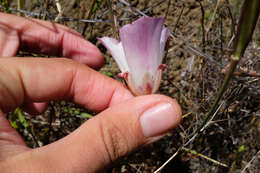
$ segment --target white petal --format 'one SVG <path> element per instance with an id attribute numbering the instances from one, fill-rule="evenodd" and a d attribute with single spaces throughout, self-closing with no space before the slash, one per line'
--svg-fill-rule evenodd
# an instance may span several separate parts
<path id="1" fill-rule="evenodd" d="M 159 64 L 162 64 L 162 61 L 164 56 L 165 50 L 165 46 L 170 33 L 170 31 L 168 27 L 164 28 L 166 27 L 164 27 L 161 34 L 160 43 L 160 55 Z"/>
<path id="2" fill-rule="evenodd" d="M 128 72 L 129 70 L 126 59 L 124 51 L 122 44 L 122 42 L 120 42 L 117 40 L 113 38 L 107 37 L 101 37 L 103 38 L 98 38 L 98 39 L 107 49 L 115 60 L 120 69 L 122 73 Z"/>
<path id="3" fill-rule="evenodd" d="M 128 86 L 131 90 L 133 94 L 138 96 L 139 95 L 153 94 L 154 93 L 159 89 L 160 82 L 162 73 L 160 69 L 159 69 L 154 77 L 154 79 L 152 79 L 149 73 L 147 73 L 145 74 L 141 85 L 136 85 L 133 80 L 131 73 L 128 74 L 127 82 Z"/>

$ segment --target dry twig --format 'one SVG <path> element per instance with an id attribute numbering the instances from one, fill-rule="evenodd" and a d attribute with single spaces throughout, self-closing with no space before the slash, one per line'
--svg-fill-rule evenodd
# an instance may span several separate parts
<path id="1" fill-rule="evenodd" d="M 249 168 L 252 162 L 256 159 L 257 155 L 259 155 L 260 153 L 260 149 L 251 159 L 242 170 L 241 173 L 244 173 L 245 172 L 247 168 Z"/>
<path id="2" fill-rule="evenodd" d="M 197 156 L 205 159 L 211 162 L 212 162 L 217 165 L 225 167 L 227 167 L 229 166 L 225 164 L 211 158 L 195 151 L 196 150 L 192 150 L 184 147 L 182 149 L 185 151 Z"/>
<path id="3" fill-rule="evenodd" d="M 55 17 L 55 22 L 58 22 L 63 13 L 63 11 L 60 3 L 59 0 L 55 0 L 56 5 L 58 12 L 58 14 L 56 18 Z"/>

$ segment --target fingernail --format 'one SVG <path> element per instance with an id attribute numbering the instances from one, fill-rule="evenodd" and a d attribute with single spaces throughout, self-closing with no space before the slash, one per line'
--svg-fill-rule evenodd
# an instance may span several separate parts
<path id="1" fill-rule="evenodd" d="M 152 137 L 156 136 L 161 135 L 173 127 L 176 126 L 179 121 L 177 118 L 178 114 L 177 116 L 178 111 L 176 111 L 172 105 L 173 104 L 167 103 L 161 103 L 159 104 L 158 104 L 145 111 L 141 116 L 140 121 L 144 136 L 148 137 Z"/>

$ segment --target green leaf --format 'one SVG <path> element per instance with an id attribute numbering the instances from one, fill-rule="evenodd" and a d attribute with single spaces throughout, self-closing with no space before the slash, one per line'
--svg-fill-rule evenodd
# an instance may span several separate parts
<path id="1" fill-rule="evenodd" d="M 103 72 L 101 73 L 107 76 L 112 77 L 113 77 L 113 74 L 110 72 Z"/>
<path id="2" fill-rule="evenodd" d="M 18 116 L 19 123 L 20 121 L 24 127 L 27 128 L 29 126 L 27 121 L 24 116 L 22 111 L 18 108 L 15 110 L 15 114 L 19 115 Z"/>
<path id="3" fill-rule="evenodd" d="M 85 118 L 88 118 L 89 119 L 93 117 L 93 116 L 85 112 L 83 112 L 79 115 Z"/>
<path id="4" fill-rule="evenodd" d="M 79 110 L 75 110 L 73 111 L 74 115 L 79 115 L 80 113 L 80 111 Z"/>
<path id="5" fill-rule="evenodd" d="M 104 0 L 96 0 L 98 1 L 94 4 L 94 8 L 93 6 L 92 12 L 94 12 L 98 9 L 100 5 L 103 1 Z"/>
<path id="6" fill-rule="evenodd" d="M 10 124 L 13 128 L 17 129 L 18 127 L 15 121 L 11 121 Z"/>
<path id="7" fill-rule="evenodd" d="M 243 152 L 245 150 L 245 146 L 243 145 L 241 145 L 238 150 L 239 153 Z"/>

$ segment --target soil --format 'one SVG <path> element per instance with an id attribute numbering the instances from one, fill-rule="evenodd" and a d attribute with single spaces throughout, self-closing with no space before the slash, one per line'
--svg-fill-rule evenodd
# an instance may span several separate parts
<path id="1" fill-rule="evenodd" d="M 185 1 L 175 0 L 165 0 L 159 5 L 155 6 L 160 0 L 132 0 L 131 6 L 142 11 L 154 7 L 146 14 L 150 16 L 166 16 L 166 24 L 177 35 L 205 54 L 213 57 L 213 61 L 195 53 L 180 39 L 175 37 L 170 40 L 165 64 L 169 67 L 164 70 L 161 85 L 158 93 L 174 98 L 180 103 L 184 115 L 182 124 L 176 129 L 170 132 L 159 141 L 123 158 L 105 172 L 119 173 L 124 172 L 154 172 L 182 146 L 183 142 L 187 140 L 187 136 L 196 130 L 202 122 L 210 106 L 214 101 L 224 78 L 222 71 L 229 62 L 232 49 L 230 42 L 233 36 L 233 30 L 236 29 L 241 4 L 236 1 L 220 1 L 217 6 L 218 1 L 207 0 L 201 1 L 189 0 Z M 167 164 L 161 172 L 196 173 L 208 173 L 241 172 L 252 158 L 256 156 L 245 172 L 256 173 L 260 172 L 260 81 L 259 77 L 248 76 L 248 73 L 260 73 L 260 22 L 258 22 L 254 35 L 236 72 L 244 72 L 242 76 L 235 75 L 221 102 L 222 104 L 215 118 L 206 129 L 202 132 L 188 145 L 176 155 L 172 161 Z M 15 113 L 10 113 L 10 121 L 16 121 L 18 125 L 17 129 L 31 147 L 38 147 L 60 139 L 70 133 L 89 118 L 82 116 L 82 112 L 87 112 L 95 116 L 95 114 L 76 105 L 63 101 L 58 102 L 51 102 L 47 111 L 40 116 L 32 117 L 25 112 L 25 117 L 30 126 L 26 129 L 19 121 Z M 111 23 L 86 23 L 79 21 L 67 21 L 61 17 L 58 22 L 76 30 L 83 34 L 85 38 L 96 44 L 105 55 L 106 62 L 100 72 L 118 80 L 117 75 L 120 71 L 108 52 L 96 39 L 98 37 L 115 35 L 115 29 Z M 96 11 L 91 13 L 91 1 L 67 0 L 59 0 L 63 10 L 62 16 L 77 19 L 98 19 L 106 21 L 111 18 L 111 13 L 105 13 L 108 8 L 105 2 L 100 3 Z M 28 11 L 41 12 L 45 14 L 45 20 L 54 21 L 52 15 L 57 16 L 58 14 L 54 1 L 49 1 L 46 7 L 37 0 L 27 1 L 24 8 Z M 119 21 L 119 27 L 138 18 L 138 14 L 133 9 L 117 3 L 117 19 L 130 18 L 125 21 Z M 15 1 L 10 6 L 16 7 Z M 204 22 L 201 21 L 204 14 Z M 214 12 L 217 5 L 216 14 Z"/>

